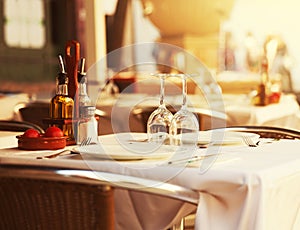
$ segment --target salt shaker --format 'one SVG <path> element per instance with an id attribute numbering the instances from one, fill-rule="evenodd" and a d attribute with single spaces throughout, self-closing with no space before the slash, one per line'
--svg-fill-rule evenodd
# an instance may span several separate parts
<path id="1" fill-rule="evenodd" d="M 80 120 L 79 125 L 78 132 L 79 130 L 77 144 L 79 144 L 84 140 L 87 138 L 90 138 L 91 140 L 90 144 L 91 143 L 98 143 L 98 123 L 95 117 L 95 106 L 85 106 L 83 109 L 83 116 L 84 118 Z"/>

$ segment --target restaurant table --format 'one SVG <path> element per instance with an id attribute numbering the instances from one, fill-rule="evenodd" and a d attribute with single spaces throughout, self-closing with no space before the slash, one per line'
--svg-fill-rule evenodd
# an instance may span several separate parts
<path id="1" fill-rule="evenodd" d="M 102 160 L 96 156 L 83 154 L 71 154 L 52 159 L 37 160 L 36 157 L 46 155 L 54 151 L 26 151 L 17 149 L 14 135 L 10 134 L 10 146 L 5 145 L 8 139 L 0 139 L 0 164 L 8 163 L 66 167 L 104 171 L 117 173 L 162 181 L 166 181 L 199 191 L 200 198 L 198 207 L 167 200 L 158 200 L 150 196 L 137 196 L 123 192 L 117 193 L 116 204 L 117 229 L 164 229 L 190 212 L 195 212 L 195 229 L 218 229 L 265 230 L 300 229 L 300 140 L 284 140 L 276 141 L 268 139 L 262 139 L 258 147 L 249 147 L 242 143 L 237 144 L 213 145 L 205 149 L 196 149 L 197 153 L 207 155 L 212 154 L 200 160 L 186 164 L 169 164 L 171 155 L 166 158 L 123 161 L 111 160 Z M 121 155 L 123 143 L 134 146 L 134 140 L 141 140 L 147 136 L 143 133 L 120 133 L 116 134 L 99 136 L 99 142 L 103 147 L 112 146 L 119 149 Z M 121 208 L 121 204 L 126 205 L 126 210 Z M 75 149 L 74 145 L 66 148 Z M 107 151 L 108 156 L 113 152 Z M 15 140 L 15 147 L 11 144 Z"/>
<path id="2" fill-rule="evenodd" d="M 205 125 L 201 129 L 203 130 L 226 126 L 247 125 L 274 126 L 285 128 L 300 129 L 299 108 L 295 95 L 289 94 L 282 95 L 279 103 L 271 104 L 264 106 L 255 106 L 251 104 L 251 100 L 247 94 L 232 94 L 212 95 L 204 97 L 203 95 L 189 94 L 187 99 L 189 108 L 192 111 L 198 108 L 206 109 L 215 112 L 219 112 L 225 115 L 225 120 L 216 119 L 214 120 L 208 116 L 201 123 Z M 104 130 L 114 130 L 118 132 L 140 131 L 144 131 L 142 125 L 135 124 L 130 127 L 127 121 L 134 122 L 134 119 L 130 113 L 132 112 L 134 108 L 151 108 L 155 109 L 158 105 L 159 100 L 157 95 L 153 95 L 138 93 L 129 94 L 123 93 L 121 94 L 108 97 L 99 97 L 97 101 L 97 107 L 107 112 L 107 119 L 110 119 L 114 127 L 107 127 L 107 120 L 103 122 Z M 167 95 L 165 97 L 166 105 L 179 109 L 182 102 L 182 95 Z"/>

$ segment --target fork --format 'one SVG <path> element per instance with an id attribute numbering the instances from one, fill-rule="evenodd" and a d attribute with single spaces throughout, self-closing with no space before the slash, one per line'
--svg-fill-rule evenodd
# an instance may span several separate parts
<path id="1" fill-rule="evenodd" d="M 56 153 L 44 156 L 39 156 L 35 158 L 37 159 L 48 159 L 55 158 L 63 154 L 63 153 L 70 152 L 70 150 L 68 149 L 66 149 L 59 152 L 56 152 Z"/>
<path id="2" fill-rule="evenodd" d="M 256 147 L 259 146 L 255 143 L 253 141 L 249 136 L 243 136 L 243 139 L 246 145 L 248 145 L 250 147 Z"/>
<path id="3" fill-rule="evenodd" d="M 89 145 L 91 142 L 92 138 L 91 137 L 88 137 L 84 138 L 80 144 L 80 147 Z"/>
<path id="4" fill-rule="evenodd" d="M 61 155 L 66 152 L 70 152 L 70 150 L 68 149 L 64 149 L 66 150 L 63 150 L 59 152 L 52 154 L 44 156 L 39 156 L 35 158 L 37 159 L 46 159 L 55 158 Z M 90 144 L 92 139 L 91 137 L 88 137 L 84 138 L 80 145 L 80 147 L 86 146 Z"/>

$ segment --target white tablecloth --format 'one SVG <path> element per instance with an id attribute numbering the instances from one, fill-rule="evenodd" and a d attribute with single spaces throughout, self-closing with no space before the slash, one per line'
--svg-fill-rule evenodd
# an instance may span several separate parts
<path id="1" fill-rule="evenodd" d="M 243 145 L 213 146 L 210 150 L 217 151 L 220 155 L 212 161 L 208 158 L 189 167 L 181 167 L 174 165 L 158 166 L 159 161 L 150 160 L 125 162 L 115 161 L 101 161 L 97 159 L 91 159 L 79 160 L 80 155 L 74 155 L 48 160 L 36 160 L 35 156 L 48 154 L 50 151 L 22 151 L 14 148 L 0 149 L 0 163 L 14 163 L 63 166 L 75 168 L 85 168 L 112 172 L 165 181 L 198 190 L 201 194 L 198 208 L 196 214 L 196 229 L 216 229 L 265 230 L 300 229 L 300 141 L 292 140 L 283 140 L 270 143 L 264 141 L 260 146 L 253 148 Z M 178 220 L 186 214 L 195 209 L 193 206 L 171 201 L 161 200 L 147 196 L 133 196 L 126 193 L 121 193 L 116 197 L 118 206 L 127 202 L 127 210 L 117 207 L 118 229 L 161 229 L 167 227 L 170 221 Z M 118 142 L 113 135 L 99 137 L 102 144 L 117 144 Z M 0 139 L 0 146 L 3 148 L 7 145 Z M 141 139 L 145 134 L 137 134 Z M 199 151 L 209 151 L 207 148 Z"/>
<path id="2" fill-rule="evenodd" d="M 271 104 L 266 106 L 254 106 L 249 105 L 249 99 L 244 95 L 224 95 L 225 110 L 228 117 L 228 125 L 254 125 L 277 126 L 287 128 L 300 129 L 300 121 L 296 114 L 299 112 L 299 106 L 296 100 L 294 95 L 283 95 L 279 103 L 275 104 Z"/>

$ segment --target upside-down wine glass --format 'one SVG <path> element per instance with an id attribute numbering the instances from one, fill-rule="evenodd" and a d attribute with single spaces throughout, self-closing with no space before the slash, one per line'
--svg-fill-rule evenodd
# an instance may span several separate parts
<path id="1" fill-rule="evenodd" d="M 169 134 L 169 130 L 171 122 L 173 115 L 166 107 L 164 99 L 165 81 L 165 80 L 169 74 L 160 73 L 158 74 L 152 74 L 155 76 L 160 78 L 160 92 L 159 107 L 151 113 L 151 114 L 148 119 L 147 124 L 147 128 L 148 140 L 152 142 L 155 142 L 162 143 L 168 138 Z"/>
<path id="2" fill-rule="evenodd" d="M 174 75 L 182 79 L 182 105 L 180 109 L 180 110 L 175 113 L 171 122 L 170 129 L 170 134 L 171 144 L 175 145 L 186 146 L 193 146 L 197 143 L 198 139 L 199 123 L 197 118 L 195 114 L 188 110 L 187 105 L 187 85 L 186 80 L 188 77 L 188 75 L 182 74 L 178 74 Z"/>

